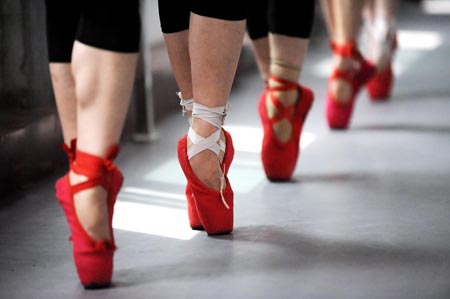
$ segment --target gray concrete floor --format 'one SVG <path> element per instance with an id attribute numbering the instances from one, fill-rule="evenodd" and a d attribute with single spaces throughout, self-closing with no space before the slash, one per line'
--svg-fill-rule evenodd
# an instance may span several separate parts
<path id="1" fill-rule="evenodd" d="M 316 100 L 305 126 L 302 152 L 292 183 L 272 183 L 266 180 L 261 166 L 259 150 L 262 133 L 256 108 L 262 85 L 255 71 L 237 81 L 230 100 L 232 106 L 225 124 L 234 137 L 237 152 L 229 177 L 235 192 L 235 232 L 227 236 L 213 237 L 189 229 L 183 194 L 185 180 L 176 161 L 176 141 L 187 131 L 187 122 L 178 114 L 169 116 L 158 125 L 159 138 L 151 144 L 124 144 L 117 162 L 127 178 L 118 199 L 114 223 L 118 249 L 115 260 L 114 288 L 87 292 L 80 285 L 72 262 L 68 229 L 61 209 L 55 200 L 53 185 L 59 173 L 10 195 L 10 202 L 0 208 L 0 298 L 287 298 L 374 298 L 441 299 L 450 298 L 450 32 L 447 16 L 424 15 L 415 8 L 405 7 L 399 20 L 400 44 L 395 66 L 398 75 L 392 99 L 385 103 L 370 103 L 365 90 L 359 96 L 350 130 L 344 132 L 328 130 L 324 117 L 324 99 L 331 56 L 325 38 L 311 47 L 304 70 L 302 82 L 315 90 Z"/>

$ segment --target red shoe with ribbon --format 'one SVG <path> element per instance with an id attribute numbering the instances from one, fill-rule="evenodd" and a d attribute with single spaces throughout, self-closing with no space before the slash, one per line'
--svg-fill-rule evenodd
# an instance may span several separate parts
<path id="1" fill-rule="evenodd" d="M 267 178 L 272 181 L 285 181 L 290 180 L 294 171 L 300 152 L 300 142 L 303 124 L 312 105 L 314 98 L 313 92 L 308 88 L 302 86 L 297 83 L 284 80 L 272 75 L 270 80 L 278 83 L 278 87 L 270 87 L 266 83 L 266 88 L 263 92 L 260 97 L 258 108 L 264 131 L 261 158 Z M 290 138 L 285 142 L 281 142 L 273 130 L 274 125 L 284 119 L 288 120 L 292 127 L 292 133 Z M 287 92 L 285 91 L 297 90 L 298 96 L 296 104 L 285 107 L 275 95 L 275 92 Z M 266 101 L 267 97 L 279 112 L 271 119 L 267 113 Z"/>
<path id="2" fill-rule="evenodd" d="M 86 289 L 102 288 L 108 287 L 111 283 L 113 268 L 113 256 L 116 248 L 112 226 L 112 221 L 115 201 L 123 182 L 123 177 L 121 172 L 112 161 L 117 155 L 119 150 L 118 146 L 112 146 L 109 151 L 105 160 L 101 158 L 81 151 L 75 150 L 75 143 L 72 143 L 71 147 L 64 147 L 69 158 L 71 171 L 87 177 L 87 180 L 75 185 L 71 185 L 69 178 L 69 173 L 57 181 L 56 186 L 56 196 L 64 211 L 71 231 L 71 239 L 73 246 L 73 252 L 74 260 L 80 281 Z M 102 186 L 107 192 L 107 201 L 109 221 L 110 239 L 97 241 L 92 238 L 85 230 L 79 221 L 76 212 L 74 204 L 74 194 L 98 186 Z"/>
<path id="3" fill-rule="evenodd" d="M 187 180 L 187 188 L 188 210 L 191 228 L 197 219 L 201 227 L 210 235 L 226 234 L 233 231 L 234 194 L 227 176 L 229 168 L 234 156 L 234 149 L 231 136 L 228 132 L 221 128 L 224 116 L 226 115 L 227 106 L 221 107 L 211 108 L 195 103 L 192 114 L 193 118 L 199 118 L 209 123 L 218 129 L 214 133 L 207 137 L 203 137 L 197 134 L 191 127 L 188 134 L 182 137 L 178 142 L 178 159 L 184 174 Z M 190 159 L 204 150 L 209 150 L 216 153 L 219 158 L 220 151 L 224 153 L 223 159 L 221 163 L 223 174 L 220 190 L 216 190 L 209 187 L 196 176 L 190 164 Z M 187 138 L 191 139 L 192 145 L 188 150 Z M 221 132 L 224 131 L 225 141 L 220 140 Z"/>
<path id="4" fill-rule="evenodd" d="M 350 68 L 342 70 L 335 68 L 332 74 L 329 78 L 328 85 L 328 89 L 326 103 L 326 117 L 329 127 L 333 129 L 346 129 L 349 125 L 356 97 L 362 87 L 372 78 L 375 73 L 375 67 L 369 61 L 365 60 L 357 48 L 354 42 L 349 42 L 343 45 L 338 45 L 332 42 L 331 41 L 330 45 L 334 54 L 335 55 L 344 57 L 353 60 L 359 64 L 358 69 Z M 333 94 L 330 87 L 333 80 L 342 80 L 348 83 L 351 89 L 351 96 L 345 101 L 338 100 Z"/>
<path id="5" fill-rule="evenodd" d="M 394 83 L 394 74 L 392 65 L 392 61 L 394 53 L 397 48 L 397 37 L 395 31 L 388 34 L 384 42 L 384 46 L 380 55 L 381 57 L 377 60 L 387 60 L 387 65 L 379 66 L 375 61 L 372 62 L 383 69 L 377 71 L 373 78 L 368 82 L 367 87 L 368 95 L 372 101 L 382 101 L 390 98 Z"/>

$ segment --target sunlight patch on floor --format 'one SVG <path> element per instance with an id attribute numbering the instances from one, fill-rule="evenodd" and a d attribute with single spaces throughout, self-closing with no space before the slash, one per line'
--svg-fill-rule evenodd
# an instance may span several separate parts
<path id="1" fill-rule="evenodd" d="M 159 166 L 154 168 L 144 176 L 144 179 L 148 181 L 153 181 L 160 182 L 177 185 L 186 185 L 186 179 L 177 160 L 174 156 L 174 158 L 166 161 Z"/>
<path id="2" fill-rule="evenodd" d="M 233 144 L 236 152 L 235 161 L 230 165 L 229 179 L 235 193 L 248 193 L 259 184 L 266 180 L 265 174 L 260 160 L 261 148 L 263 136 L 263 132 L 262 128 L 256 127 L 230 125 L 232 126 L 223 126 L 231 135 L 233 139 Z M 184 186 L 186 183 L 186 179 L 183 174 L 177 159 L 175 158 L 162 163 L 159 167 L 154 168 L 144 176 L 145 181 L 160 182 L 168 184 L 180 185 Z M 303 132 L 301 138 L 301 149 L 303 150 L 315 141 L 317 135 L 307 132 Z M 241 153 L 243 155 L 248 154 L 252 155 L 252 159 L 247 159 L 243 157 L 239 157 Z M 146 193 L 150 191 L 138 191 Z M 153 195 L 159 196 L 157 193 Z M 152 196 L 152 194 L 146 194 Z"/>
<path id="3" fill-rule="evenodd" d="M 428 51 L 433 50 L 439 47 L 443 42 L 443 37 L 438 32 L 430 31 L 421 31 L 403 30 L 399 30 L 398 35 L 398 43 L 400 49 L 415 50 L 421 50 Z"/>
<path id="4" fill-rule="evenodd" d="M 421 4 L 423 10 L 426 14 L 439 15 L 449 15 L 450 13 L 450 1 L 446 0 L 423 0 Z"/>
<path id="5" fill-rule="evenodd" d="M 178 209 L 158 206 L 150 204 L 132 202 L 121 200 L 119 195 L 119 199 L 115 206 L 115 210 L 113 222 L 113 228 L 121 230 L 153 235 L 182 240 L 190 240 L 200 232 L 191 230 L 189 225 L 187 211 Z"/>

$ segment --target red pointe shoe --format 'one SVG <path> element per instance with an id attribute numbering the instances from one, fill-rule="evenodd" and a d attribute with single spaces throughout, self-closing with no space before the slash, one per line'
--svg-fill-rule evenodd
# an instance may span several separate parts
<path id="1" fill-rule="evenodd" d="M 206 138 L 199 136 L 191 127 L 188 133 L 179 140 L 177 149 L 179 162 L 187 180 L 188 187 L 191 191 L 189 199 L 191 200 L 189 212 L 191 210 L 190 221 L 192 216 L 197 216 L 204 230 L 210 235 L 226 234 L 233 231 L 233 214 L 234 206 L 233 199 L 234 195 L 231 186 L 227 177 L 227 173 L 234 156 L 234 149 L 231 137 L 229 133 L 221 128 L 221 123 L 226 112 L 226 107 L 209 108 L 196 103 L 194 105 L 193 116 L 205 120 L 219 129 L 216 132 Z M 224 156 L 221 166 L 223 169 L 222 187 L 225 184 L 219 191 L 211 188 L 204 184 L 195 174 L 191 167 L 189 160 L 197 154 L 205 150 L 210 150 L 219 155 L 220 151 L 224 151 Z M 225 142 L 220 141 L 220 135 L 222 129 L 225 136 Z M 192 145 L 188 151 L 187 144 L 188 137 L 192 142 Z M 195 212 L 194 207 L 196 208 L 197 214 Z"/>
<path id="2" fill-rule="evenodd" d="M 377 74 L 369 82 L 367 85 L 367 89 L 369 97 L 372 101 L 381 101 L 390 98 L 394 80 L 394 76 L 391 64 L 383 71 L 375 73 Z"/>
<path id="3" fill-rule="evenodd" d="M 234 154 L 234 150 L 230 134 L 224 130 L 226 138 L 226 150 L 222 166 L 225 170 L 224 177 L 226 187 L 223 191 L 218 191 L 210 188 L 197 178 L 190 165 L 187 153 L 187 134 L 180 139 L 178 143 L 178 158 L 183 171 L 187 179 L 192 192 L 193 203 L 190 205 L 196 207 L 198 216 L 202 226 L 209 235 L 225 234 L 233 231 L 233 210 L 234 206 L 233 199 L 234 195 L 230 184 L 226 174 L 233 159 Z"/>
<path id="4" fill-rule="evenodd" d="M 370 79 L 375 73 L 375 67 L 369 62 L 364 59 L 356 47 L 355 42 L 350 42 L 344 45 L 338 45 L 332 42 L 330 43 L 333 53 L 336 55 L 352 59 L 359 63 L 359 69 L 357 70 L 352 69 L 344 70 L 335 69 L 329 79 L 328 86 L 329 84 L 326 102 L 326 117 L 330 128 L 335 129 L 346 129 L 349 125 L 356 97 L 360 90 Z M 331 82 L 337 79 L 347 81 L 353 92 L 347 102 L 342 102 L 335 98 L 330 89 Z"/>
<path id="5" fill-rule="evenodd" d="M 295 168 L 300 153 L 300 149 L 299 145 L 303 124 L 312 105 L 314 98 L 313 91 L 296 83 L 284 80 L 272 75 L 270 79 L 280 84 L 280 86 L 274 87 L 269 87 L 266 83 L 266 88 L 262 93 L 260 97 L 258 108 L 264 131 L 262 147 L 262 161 L 267 178 L 272 181 L 285 181 L 290 180 Z M 286 118 L 291 123 L 292 129 L 292 133 L 290 139 L 286 142 L 281 142 L 273 130 L 273 125 Z M 275 91 L 288 91 L 291 90 L 298 90 L 298 101 L 293 105 L 285 107 L 275 95 Z M 267 94 L 272 103 L 278 111 L 277 115 L 271 119 L 267 114 L 266 99 Z"/>
<path id="6" fill-rule="evenodd" d="M 384 46 L 381 54 L 383 59 L 389 59 L 387 67 L 381 71 L 377 71 L 374 77 L 369 81 L 367 85 L 367 89 L 369 97 L 372 101 L 381 101 L 390 98 L 394 82 L 394 75 L 392 67 L 392 60 L 394 52 L 397 48 L 397 39 L 395 31 L 394 33 L 388 34 L 384 41 Z"/>
<path id="7" fill-rule="evenodd" d="M 187 200 L 187 208 L 189 221 L 190 225 L 193 230 L 201 230 L 201 231 L 205 230 L 203 226 L 197 211 L 197 206 L 195 201 L 193 192 L 191 189 L 189 181 L 187 182 L 185 192 Z M 233 158 L 232 154 L 231 157 L 227 163 L 224 165 L 230 165 Z M 227 176 L 229 168 L 230 167 L 226 168 L 225 169 L 225 176 Z M 222 170 L 224 164 L 222 162 Z M 231 142 L 231 136 L 230 138 L 230 144 Z"/>
<path id="8" fill-rule="evenodd" d="M 115 200 L 123 182 L 123 177 L 120 171 L 112 161 L 118 155 L 118 146 L 113 146 L 105 159 L 82 152 L 78 151 L 75 152 L 76 157 L 75 161 L 71 166 L 72 171 L 76 173 L 87 177 L 87 180 L 78 184 L 71 186 L 69 179 L 69 173 L 59 180 L 56 185 L 56 196 L 64 211 L 71 231 L 71 238 L 73 246 L 73 252 L 74 260 L 80 281 L 86 289 L 100 288 L 107 287 L 111 284 L 113 265 L 113 255 L 116 248 L 114 238 L 112 227 L 112 220 Z M 78 192 L 101 185 L 107 192 L 107 197 L 109 220 L 109 227 L 111 236 L 110 240 L 104 240 L 98 241 L 89 236 L 78 220 L 74 205 L 74 195 Z"/>

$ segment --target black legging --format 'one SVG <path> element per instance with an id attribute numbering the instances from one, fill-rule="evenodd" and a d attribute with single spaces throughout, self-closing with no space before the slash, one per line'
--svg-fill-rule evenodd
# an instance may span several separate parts
<path id="1" fill-rule="evenodd" d="M 247 9 L 246 0 L 227 0 L 223 1 L 203 0 L 158 0 L 158 5 L 161 28 L 163 33 L 173 33 L 185 30 L 189 28 L 189 20 L 191 12 L 202 16 L 231 21 L 237 21 L 246 19 L 247 15 Z"/>
<path id="2" fill-rule="evenodd" d="M 87 45 L 106 50 L 128 53 L 135 53 L 139 51 L 141 23 L 139 8 L 139 0 L 129 0 L 125 1 L 113 0 L 95 0 L 91 1 L 87 0 L 72 0 L 68 1 L 58 0 L 46 0 L 46 13 L 47 33 L 48 53 L 50 62 L 57 62 L 66 63 L 71 61 L 72 50 L 74 41 L 77 40 Z"/>
<path id="3" fill-rule="evenodd" d="M 248 0 L 248 6 L 247 31 L 252 40 L 262 38 L 267 36 L 269 32 L 272 33 L 294 37 L 305 38 L 309 38 L 311 34 L 314 19 L 315 5 L 315 0 L 302 0 L 297 3 L 302 8 L 298 9 L 293 7 L 293 0 Z"/>

